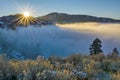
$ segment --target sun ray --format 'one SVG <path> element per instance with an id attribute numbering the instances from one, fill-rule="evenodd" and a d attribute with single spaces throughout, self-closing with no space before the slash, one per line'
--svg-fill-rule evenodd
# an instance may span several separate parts
<path id="1" fill-rule="evenodd" d="M 18 26 L 26 26 L 26 27 L 31 24 L 34 24 L 36 21 L 36 19 L 31 16 L 29 12 L 25 11 L 23 14 L 17 15 L 18 17 L 11 22 L 11 25 L 13 29 L 17 27 Z"/>
<path id="2" fill-rule="evenodd" d="M 17 16 L 17 18 L 15 18 L 15 19 L 11 21 L 10 26 L 11 24 L 11 28 L 13 28 L 13 29 L 17 27 L 18 26 L 23 27 L 27 26 L 26 27 L 29 25 L 33 24 L 34 25 L 37 21 L 38 20 L 31 16 L 36 16 L 35 15 L 36 12 L 37 14 L 36 8 L 32 8 L 35 7 L 30 5 L 30 0 L 26 0 L 25 4 L 21 3 L 23 4 L 19 5 L 19 1 L 14 1 L 14 3 L 17 9 L 15 10 L 17 11 L 22 14 L 17 14 L 21 16 Z M 34 12 L 34 15 L 33 14 Z"/>

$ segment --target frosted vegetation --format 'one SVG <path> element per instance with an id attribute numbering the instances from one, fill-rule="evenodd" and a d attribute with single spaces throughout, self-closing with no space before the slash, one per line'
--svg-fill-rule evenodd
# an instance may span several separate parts
<path id="1" fill-rule="evenodd" d="M 16 60 L 7 58 L 6 55 L 0 55 L 0 80 L 119 80 L 120 78 L 120 57 L 117 55 L 113 53 L 106 56 L 103 55 L 105 54 L 100 53 L 100 54 L 88 56 L 84 56 L 79 54 L 73 55 L 70 56 L 65 58 L 55 57 L 50 57 L 46 59 L 43 57 L 39 56 L 34 60 Z"/>

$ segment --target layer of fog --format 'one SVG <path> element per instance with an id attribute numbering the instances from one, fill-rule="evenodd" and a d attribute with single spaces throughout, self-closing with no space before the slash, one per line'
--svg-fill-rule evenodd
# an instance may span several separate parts
<path id="1" fill-rule="evenodd" d="M 89 46 L 92 41 L 97 37 L 101 39 L 102 41 L 103 49 L 105 53 L 107 53 L 111 51 L 114 47 L 118 47 L 116 48 L 120 49 L 120 37 L 119 39 L 120 31 L 120 24 L 107 24 L 89 23 L 77 23 L 75 24 L 69 24 L 53 26 L 48 26 L 36 27 L 30 26 L 26 28 L 23 28 L 21 27 L 15 30 L 12 30 L 0 29 L 0 47 L 1 45 L 4 53 L 5 53 L 9 50 L 11 53 L 12 51 L 10 50 L 15 50 L 19 52 L 23 55 L 28 57 L 32 57 L 37 55 L 41 55 L 46 56 L 46 57 L 55 55 L 58 56 L 68 56 L 68 55 L 77 53 L 88 54 L 89 52 Z"/>
<path id="2" fill-rule="evenodd" d="M 112 51 L 114 47 L 115 49 L 115 47 L 118 48 L 120 51 L 120 36 L 119 38 L 120 32 L 120 24 L 116 24 L 112 23 L 111 24 L 105 23 L 76 23 L 72 24 L 67 24 L 61 25 L 63 24 L 56 24 L 62 28 L 67 29 L 73 30 L 77 32 L 80 32 L 86 34 L 89 39 L 85 38 L 87 39 L 83 38 L 83 41 L 84 39 L 86 43 L 90 41 L 91 41 L 91 38 L 89 37 L 93 36 L 92 39 L 94 39 L 96 37 L 101 39 L 103 47 L 104 53 L 108 53 Z"/>

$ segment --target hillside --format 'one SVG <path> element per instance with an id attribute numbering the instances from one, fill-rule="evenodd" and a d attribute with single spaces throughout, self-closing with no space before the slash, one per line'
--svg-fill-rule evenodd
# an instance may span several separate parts
<path id="1" fill-rule="evenodd" d="M 117 20 L 110 18 L 98 17 L 86 15 L 73 15 L 64 13 L 60 13 L 54 12 L 55 13 L 51 13 L 44 16 L 38 17 L 38 19 L 43 20 L 47 20 L 52 21 L 56 23 L 71 23 L 84 22 L 93 22 L 106 23 L 120 23 L 120 20 Z"/>
<path id="2" fill-rule="evenodd" d="M 30 25 L 39 26 L 39 27 L 43 25 L 47 25 L 52 24 L 52 22 L 48 22 L 48 20 L 38 20 L 38 19 L 31 16 L 29 18 L 25 18 L 22 14 L 14 14 L 16 15 L 11 15 L 0 17 L 0 28 L 4 28 L 13 29 L 17 29 L 15 28 L 19 26 L 20 27 L 26 27 Z"/>

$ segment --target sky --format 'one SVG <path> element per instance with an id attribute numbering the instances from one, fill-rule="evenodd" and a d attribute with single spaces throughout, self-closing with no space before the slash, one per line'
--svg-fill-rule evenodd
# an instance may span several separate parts
<path id="1" fill-rule="evenodd" d="M 71 14 L 80 14 L 96 16 L 101 17 L 107 17 L 116 19 L 120 19 L 120 0 L 0 0 L 0 16 L 4 16 L 12 14 L 23 13 L 21 12 L 26 11 L 27 7 L 29 7 L 29 10 L 34 17 L 45 15 L 52 12 L 68 13 Z"/>

